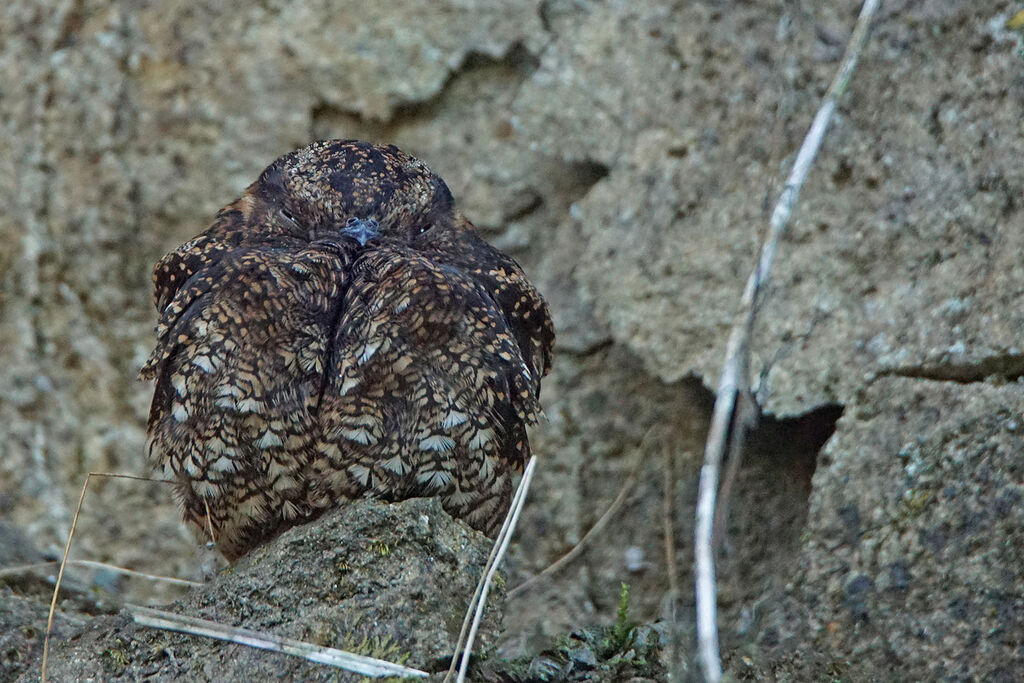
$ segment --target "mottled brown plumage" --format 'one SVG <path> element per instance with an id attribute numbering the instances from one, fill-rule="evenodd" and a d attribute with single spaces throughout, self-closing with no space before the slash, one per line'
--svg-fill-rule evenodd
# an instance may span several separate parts
<path id="1" fill-rule="evenodd" d="M 395 148 L 350 141 L 318 142 L 278 159 L 200 235 L 164 257 L 154 272 L 158 343 L 142 374 L 157 380 L 149 423 L 151 458 L 172 472 L 183 500 L 186 520 L 201 528 L 212 525 L 219 549 L 231 560 L 285 527 L 310 519 L 339 500 L 367 495 L 393 501 L 420 496 L 440 496 L 446 510 L 489 534 L 495 532 L 508 506 L 513 480 L 530 453 L 525 427 L 538 419 L 540 379 L 549 369 L 554 332 L 545 302 L 514 261 L 482 240 L 469 222 L 453 211 L 452 197 L 444 182 L 421 162 Z"/>

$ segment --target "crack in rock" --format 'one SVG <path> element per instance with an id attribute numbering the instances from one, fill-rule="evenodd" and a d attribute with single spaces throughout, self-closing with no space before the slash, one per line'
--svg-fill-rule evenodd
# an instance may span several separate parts
<path id="1" fill-rule="evenodd" d="M 985 357 L 975 361 L 953 362 L 943 360 L 889 368 L 879 372 L 877 376 L 891 376 L 965 384 L 976 383 L 996 379 L 1012 382 L 1024 377 L 1024 353 L 1009 352 Z"/>

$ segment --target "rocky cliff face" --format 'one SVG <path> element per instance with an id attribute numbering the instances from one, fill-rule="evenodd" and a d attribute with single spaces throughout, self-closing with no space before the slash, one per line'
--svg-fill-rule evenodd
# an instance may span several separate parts
<path id="1" fill-rule="evenodd" d="M 684 618 L 689 620 L 691 520 L 702 434 L 725 338 L 781 177 L 836 66 L 860 3 L 498 1 L 365 3 L 11 1 L 0 10 L 0 187 L 7 203 L 0 215 L 0 512 L 49 553 L 60 547 L 86 472 L 145 473 L 144 426 L 150 388 L 135 378 L 153 340 L 149 270 L 163 252 L 196 233 L 274 157 L 318 137 L 356 137 L 395 143 L 429 162 L 447 180 L 464 211 L 499 245 L 517 256 L 551 302 L 560 333 L 554 372 L 542 396 L 549 419 L 534 435 L 542 465 L 507 573 L 512 586 L 568 550 L 604 511 L 635 466 L 638 485 L 595 544 L 569 568 L 507 605 L 504 653 L 531 653 L 571 627 L 613 619 L 620 581 L 631 583 L 635 616 L 655 619 L 667 585 L 662 544 L 663 489 L 669 472 Z M 1005 30 L 1005 2 L 887 2 L 784 242 L 755 340 L 766 410 L 773 415 L 740 474 L 722 576 L 722 633 L 736 675 L 889 680 L 1010 676 L 1024 660 L 1024 487 L 1020 464 L 1024 236 L 1021 37 Z M 164 574 L 200 577 L 211 562 L 179 524 L 175 503 L 160 484 L 94 482 L 76 540 L 79 556 Z M 161 599 L 172 594 L 99 576 L 115 592 Z"/>

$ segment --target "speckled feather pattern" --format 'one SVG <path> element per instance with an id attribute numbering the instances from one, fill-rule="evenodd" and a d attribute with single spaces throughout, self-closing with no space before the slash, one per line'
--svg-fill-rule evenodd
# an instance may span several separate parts
<path id="1" fill-rule="evenodd" d="M 159 315 L 156 346 L 142 374 L 157 381 L 149 421 L 150 459 L 171 472 L 183 502 L 185 520 L 204 530 L 212 525 L 219 550 L 232 560 L 284 528 L 310 519 L 342 500 L 367 495 L 393 501 L 420 496 L 440 496 L 446 510 L 488 534 L 496 532 L 508 507 L 514 480 L 530 454 L 526 427 L 538 420 L 540 380 L 549 370 L 554 331 L 546 304 L 515 261 L 488 245 L 453 207 L 452 196 L 442 180 L 419 161 L 397 149 L 353 141 L 320 141 L 276 160 L 237 200 L 221 211 L 207 231 L 165 256 L 154 270 L 155 300 Z M 351 220 L 374 221 L 377 236 L 364 243 L 344 231 Z"/>

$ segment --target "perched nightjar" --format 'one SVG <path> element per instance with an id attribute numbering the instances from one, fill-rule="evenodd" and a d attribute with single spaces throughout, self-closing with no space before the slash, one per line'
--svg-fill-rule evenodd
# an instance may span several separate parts
<path id="1" fill-rule="evenodd" d="M 515 261 L 488 244 L 455 208 L 451 191 L 424 163 L 394 147 L 336 139 L 316 143 L 276 159 L 238 199 L 220 211 L 209 229 L 165 256 L 154 269 L 155 300 L 159 315 L 157 345 L 141 374 L 157 381 L 148 425 L 150 458 L 173 476 L 188 522 L 213 532 L 219 551 L 232 560 L 286 527 L 312 519 L 340 501 L 366 495 L 390 501 L 437 495 L 448 512 L 493 536 L 507 509 L 515 480 L 529 455 L 526 427 L 538 419 L 540 382 L 550 367 L 554 330 L 546 303 Z"/>

